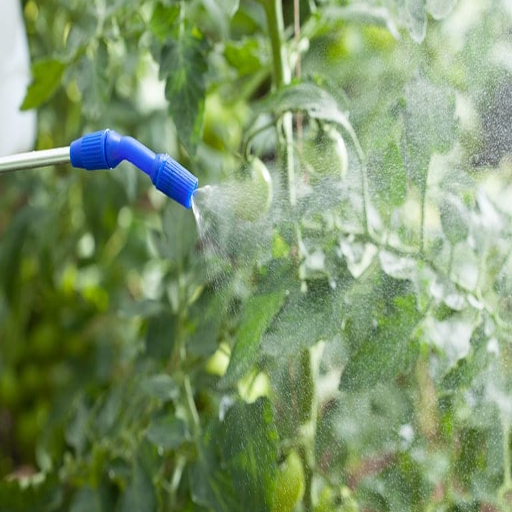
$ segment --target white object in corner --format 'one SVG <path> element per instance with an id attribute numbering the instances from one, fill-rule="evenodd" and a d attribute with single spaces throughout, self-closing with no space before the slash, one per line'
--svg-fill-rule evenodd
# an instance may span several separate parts
<path id="1" fill-rule="evenodd" d="M 36 129 L 36 116 L 35 111 L 21 112 L 19 109 L 25 96 L 27 86 L 30 81 L 30 61 L 26 34 L 22 16 L 20 0 L 1 0 L 0 5 L 0 155 L 7 155 L 32 149 L 35 141 Z"/>

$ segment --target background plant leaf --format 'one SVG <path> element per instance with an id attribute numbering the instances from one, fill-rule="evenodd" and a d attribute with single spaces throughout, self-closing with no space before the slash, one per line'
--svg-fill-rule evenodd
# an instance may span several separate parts
<path id="1" fill-rule="evenodd" d="M 160 58 L 160 78 L 166 78 L 165 94 L 169 102 L 169 110 L 178 128 L 180 140 L 184 143 L 188 150 L 193 155 L 202 133 L 206 88 L 206 81 L 207 63 L 205 53 L 206 46 L 204 40 L 187 30 L 177 40 L 168 40 L 162 48 Z"/>
<path id="2" fill-rule="evenodd" d="M 256 296 L 253 297 L 246 302 L 238 329 L 237 341 L 233 349 L 228 368 L 225 375 L 221 381 L 221 386 L 228 386 L 232 385 L 246 374 L 257 360 L 262 335 L 267 329 L 282 306 L 286 297 L 285 291 L 281 290 L 274 293 Z"/>
<path id="3" fill-rule="evenodd" d="M 408 370 L 418 354 L 418 348 L 411 338 L 411 336 L 421 317 L 416 308 L 416 302 L 413 295 L 398 297 L 394 299 L 395 310 L 379 318 L 372 334 L 362 344 L 356 353 L 349 361 L 342 374 L 339 385 L 341 390 L 362 390 L 369 389 L 379 383 L 387 382 L 394 379 L 400 374 Z"/>
<path id="4" fill-rule="evenodd" d="M 47 59 L 35 63 L 32 68 L 32 82 L 29 86 L 24 100 L 21 106 L 21 110 L 27 110 L 39 107 L 52 96 L 61 84 L 61 80 L 66 67 L 65 63 L 56 59 Z"/>
<path id="5" fill-rule="evenodd" d="M 403 112 L 404 128 L 402 149 L 408 175 L 413 182 L 423 191 L 426 186 L 430 158 L 434 152 L 445 153 L 450 149 L 455 138 L 457 124 L 455 116 L 455 98 L 452 92 L 445 87 L 435 85 L 425 77 L 420 74 L 407 85 L 405 92 L 405 108 Z"/>
<path id="6" fill-rule="evenodd" d="M 229 410 L 226 416 L 224 428 L 223 457 L 231 475 L 241 509 L 249 511 L 270 511 L 277 470 L 277 434 L 273 420 L 272 408 L 268 400 L 260 397 L 254 404 L 237 403 Z"/>

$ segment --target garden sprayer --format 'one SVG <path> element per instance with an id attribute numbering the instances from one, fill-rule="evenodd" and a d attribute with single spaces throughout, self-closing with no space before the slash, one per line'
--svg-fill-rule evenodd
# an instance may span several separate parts
<path id="1" fill-rule="evenodd" d="M 76 168 L 91 170 L 111 169 L 117 166 L 122 160 L 127 160 L 148 175 L 156 188 L 186 208 L 191 208 L 193 195 L 197 188 L 198 182 L 197 178 L 167 154 L 156 154 L 134 138 L 127 136 L 123 136 L 112 130 L 104 130 L 88 134 L 76 140 L 68 147 L 29 152 L 0 158 L 0 173 L 36 168 L 51 165 L 69 163 Z"/>

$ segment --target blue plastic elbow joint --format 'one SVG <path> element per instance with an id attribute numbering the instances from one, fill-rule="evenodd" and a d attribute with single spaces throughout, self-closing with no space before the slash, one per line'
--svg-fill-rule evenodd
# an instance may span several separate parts
<path id="1" fill-rule="evenodd" d="M 156 188 L 186 208 L 191 208 L 193 195 L 198 185 L 198 179 L 167 154 L 156 154 L 132 137 L 123 136 L 112 130 L 108 129 L 88 134 L 73 142 L 70 147 L 70 159 L 73 167 L 90 170 L 110 169 L 116 167 L 121 161 L 126 160 L 130 162 L 147 174 Z"/>

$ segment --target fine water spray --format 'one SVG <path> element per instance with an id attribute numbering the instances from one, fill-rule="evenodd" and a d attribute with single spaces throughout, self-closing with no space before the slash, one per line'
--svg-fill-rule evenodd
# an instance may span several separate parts
<path id="1" fill-rule="evenodd" d="M 0 158 L 0 174 L 8 172 L 30 169 L 52 165 L 70 163 L 73 167 L 92 171 L 115 168 L 122 160 L 127 160 L 148 175 L 156 188 L 172 199 L 186 208 L 192 208 L 192 199 L 198 185 L 198 179 L 180 164 L 167 154 L 156 154 L 134 138 L 127 136 L 123 136 L 112 130 L 106 129 L 85 135 L 71 143 L 70 147 L 64 147 L 18 154 Z"/>

